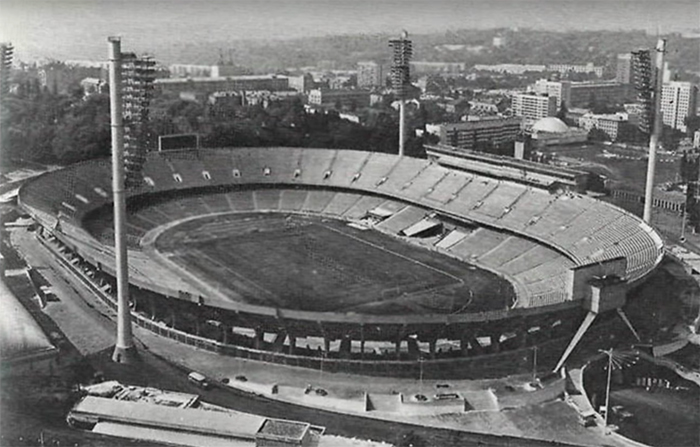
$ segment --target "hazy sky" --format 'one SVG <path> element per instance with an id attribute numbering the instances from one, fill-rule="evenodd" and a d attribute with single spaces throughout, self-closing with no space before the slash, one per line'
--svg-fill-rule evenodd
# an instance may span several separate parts
<path id="1" fill-rule="evenodd" d="M 698 27 L 700 16 L 700 0 L 690 0 L 232 0 L 226 1 L 186 0 L 0 0 L 0 40 L 14 42 L 19 58 L 55 58 L 72 59 L 91 58 L 104 53 L 104 39 L 111 34 L 120 35 L 142 48 L 156 48 L 245 39 L 291 38 L 337 34 L 378 33 L 396 33 L 405 28 L 413 34 L 470 28 L 522 27 L 562 31 L 572 29 L 597 30 L 641 29 L 653 32 L 685 31 Z"/>

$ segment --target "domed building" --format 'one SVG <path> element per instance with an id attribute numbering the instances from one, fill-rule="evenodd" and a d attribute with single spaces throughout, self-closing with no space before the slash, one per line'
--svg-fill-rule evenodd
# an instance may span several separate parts
<path id="1" fill-rule="evenodd" d="M 577 128 L 567 126 L 561 119 L 554 117 L 545 117 L 535 122 L 530 131 L 533 143 L 535 147 L 544 147 L 552 145 L 561 145 L 581 143 L 587 141 L 587 137 L 588 133 L 584 130 Z"/>
<path id="2" fill-rule="evenodd" d="M 565 133 L 569 131 L 569 127 L 560 119 L 555 117 L 546 117 L 537 121 L 533 124 L 532 131 L 533 133 L 537 132 L 558 133 Z"/>

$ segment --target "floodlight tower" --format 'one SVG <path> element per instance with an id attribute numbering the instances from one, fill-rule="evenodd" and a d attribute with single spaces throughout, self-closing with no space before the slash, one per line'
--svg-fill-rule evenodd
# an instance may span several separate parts
<path id="1" fill-rule="evenodd" d="M 121 41 L 119 37 L 109 37 L 109 63 L 110 114 L 112 153 L 112 180 L 114 215 L 116 273 L 118 305 L 117 328 L 117 337 L 112 360 L 118 363 L 133 363 L 137 358 L 137 354 L 133 340 L 129 302 L 128 264 L 126 238 L 126 208 L 124 158 L 124 137 L 122 91 L 122 64 Z"/>
<path id="2" fill-rule="evenodd" d="M 3 99 L 9 92 L 9 77 L 12 66 L 14 49 L 11 43 L 0 43 L 0 94 Z"/>
<path id="3" fill-rule="evenodd" d="M 6 113 L 6 99 L 10 89 L 10 73 L 12 65 L 14 49 L 11 43 L 0 43 L 0 117 L 4 117 Z M 6 130 L 4 128 L 0 128 L 0 159 L 5 157 L 4 151 Z M 2 167 L 3 163 L 0 166 L 0 171 L 2 171 Z"/>
<path id="4" fill-rule="evenodd" d="M 666 49 L 666 39 L 658 39 L 656 49 L 656 55 L 655 74 L 653 92 L 653 108 L 651 114 L 653 118 L 653 126 L 649 144 L 649 149 L 647 175 L 646 182 L 645 199 L 643 219 L 647 224 L 651 224 L 651 220 L 653 197 L 653 191 L 656 161 L 656 151 L 663 129 L 661 102 L 663 87 L 664 56 Z"/>
<path id="5" fill-rule="evenodd" d="M 405 104 L 410 84 L 410 60 L 413 54 L 412 41 L 408 39 L 408 33 L 404 30 L 399 39 L 393 39 L 389 41 L 389 45 L 393 50 L 393 62 L 390 73 L 391 77 L 392 87 L 399 101 L 399 155 L 403 157 L 405 148 L 406 130 Z"/>
<path id="6" fill-rule="evenodd" d="M 143 179 L 142 168 L 146 158 L 146 128 L 155 75 L 154 62 L 151 58 L 138 58 L 133 53 L 121 54 L 121 38 L 109 37 L 110 108 L 112 144 L 112 182 L 114 209 L 115 251 L 118 307 L 117 328 L 117 338 L 112 360 L 119 363 L 129 363 L 138 359 L 133 340 L 129 299 L 128 262 L 126 232 L 126 189 L 139 185 Z"/>

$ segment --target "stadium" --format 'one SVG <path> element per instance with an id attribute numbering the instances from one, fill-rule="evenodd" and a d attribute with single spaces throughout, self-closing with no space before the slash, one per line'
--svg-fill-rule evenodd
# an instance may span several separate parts
<path id="1" fill-rule="evenodd" d="M 143 169 L 144 184 L 128 191 L 129 276 L 133 323 L 162 335 L 224 355 L 333 372 L 402 377 L 471 378 L 502 376 L 532 369 L 534 351 L 538 366 L 558 369 L 591 326 L 625 305 L 627 290 L 641 282 L 663 259 L 663 242 L 653 229 L 630 213 L 567 188 L 544 168 L 497 166 L 474 161 L 454 168 L 435 161 L 370 152 L 282 147 L 182 150 L 149 153 Z M 93 160 L 39 176 L 21 187 L 18 203 L 37 221 L 37 237 L 114 308 L 114 245 L 110 161 Z"/>

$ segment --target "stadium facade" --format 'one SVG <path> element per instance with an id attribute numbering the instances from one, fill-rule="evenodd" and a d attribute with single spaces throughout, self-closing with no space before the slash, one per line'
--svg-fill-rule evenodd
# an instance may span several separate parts
<path id="1" fill-rule="evenodd" d="M 360 151 L 291 148 L 244 148 L 150 153 L 143 170 L 146 182 L 128 193 L 132 315 L 136 324 L 162 335 L 220 354 L 336 372 L 409 377 L 441 378 L 501 376 L 532 369 L 533 353 L 540 367 L 559 368 L 594 322 L 606 318 L 624 305 L 627 291 L 646 277 L 663 258 L 663 241 L 650 226 L 623 210 L 553 184 L 544 184 L 540 175 L 501 178 L 496 171 L 470 171 L 467 165 L 454 170 L 433 161 Z M 162 246 L 168 235 L 183 246 L 197 238 L 223 234 L 255 215 L 280 216 L 284 222 L 305 218 L 338 223 L 372 234 L 379 233 L 407 247 L 460 262 L 464 270 L 479 269 L 510 285 L 489 301 L 458 288 L 452 300 L 434 291 L 396 288 L 378 293 L 379 312 L 371 306 L 312 309 L 283 300 L 283 294 L 269 294 L 263 282 L 259 296 L 216 280 L 217 276 L 234 276 L 237 272 L 214 262 L 205 276 L 190 268 Z M 20 205 L 38 222 L 38 238 L 113 307 L 114 261 L 110 216 L 111 194 L 109 161 L 98 159 L 48 173 L 25 184 L 19 194 Z M 336 275 L 348 275 L 340 252 L 334 257 L 318 261 Z M 371 293 L 358 282 L 345 294 L 363 297 Z M 255 232 L 255 221 L 247 221 L 245 231 Z M 420 264 L 434 270 L 428 255 Z M 416 263 L 410 252 L 401 259 Z M 230 226 L 212 231 L 221 222 Z M 238 254 L 234 243 L 230 260 Z"/>

